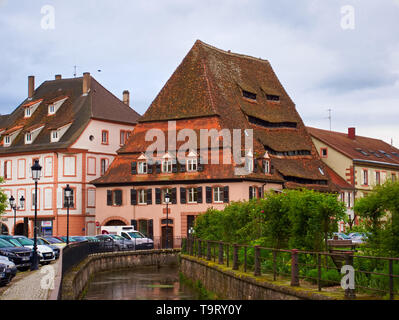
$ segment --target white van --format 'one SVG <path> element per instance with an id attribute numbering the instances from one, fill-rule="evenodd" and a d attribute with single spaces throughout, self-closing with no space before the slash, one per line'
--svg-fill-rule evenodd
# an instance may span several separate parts
<path id="1" fill-rule="evenodd" d="M 101 229 L 101 234 L 107 234 L 118 235 L 123 237 L 126 239 L 134 241 L 136 249 L 140 250 L 141 249 L 153 249 L 154 247 L 154 243 L 152 239 L 148 238 L 140 232 L 134 229 L 134 226 L 102 226 Z"/>

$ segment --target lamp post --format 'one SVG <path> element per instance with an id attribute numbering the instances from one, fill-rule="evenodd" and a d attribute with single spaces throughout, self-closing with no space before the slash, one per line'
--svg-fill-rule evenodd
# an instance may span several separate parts
<path id="1" fill-rule="evenodd" d="M 31 168 L 32 172 L 32 179 L 34 180 L 35 184 L 35 207 L 34 228 L 34 242 L 33 255 L 32 260 L 31 271 L 38 270 L 38 264 L 37 243 L 37 186 L 38 182 L 40 179 L 41 171 L 42 167 L 39 165 L 39 161 L 35 160 L 34 164 Z"/>
<path id="2" fill-rule="evenodd" d="M 66 244 L 69 245 L 69 213 L 70 201 L 72 193 L 72 189 L 68 186 L 70 185 L 68 183 L 67 186 L 64 191 L 65 195 L 65 198 L 67 210 L 67 240 Z"/>
<path id="3" fill-rule="evenodd" d="M 165 195 L 166 211 L 166 215 L 167 213 L 166 218 L 166 249 L 170 248 L 169 247 L 168 236 L 168 206 L 170 199 L 170 198 L 168 191 Z"/>
<path id="4" fill-rule="evenodd" d="M 16 204 L 15 199 L 11 194 L 11 197 L 9 199 L 10 206 L 14 211 L 14 235 L 17 235 L 15 234 L 16 226 L 16 211 L 24 207 L 25 198 L 22 195 L 20 199 L 20 204 L 19 208 Z"/>

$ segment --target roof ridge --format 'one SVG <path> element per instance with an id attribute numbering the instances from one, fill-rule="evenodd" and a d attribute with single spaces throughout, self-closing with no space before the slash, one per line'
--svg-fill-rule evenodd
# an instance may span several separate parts
<path id="1" fill-rule="evenodd" d="M 226 51 L 222 49 L 216 47 L 206 43 L 198 39 L 195 44 L 199 44 L 213 50 L 215 50 L 221 53 L 233 56 L 250 59 L 266 63 L 270 65 L 270 64 L 269 60 L 255 57 L 243 54 L 232 52 L 230 50 Z"/>

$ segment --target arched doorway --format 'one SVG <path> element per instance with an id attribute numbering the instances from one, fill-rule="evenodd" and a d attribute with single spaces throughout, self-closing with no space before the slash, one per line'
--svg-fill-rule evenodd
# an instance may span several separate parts
<path id="1" fill-rule="evenodd" d="M 4 224 L 0 222 L 0 234 L 3 235 L 8 235 L 9 233 L 8 227 Z"/>
<path id="2" fill-rule="evenodd" d="M 106 226 L 125 226 L 126 224 L 126 223 L 120 220 L 112 220 L 108 221 L 105 225 Z"/>
<path id="3" fill-rule="evenodd" d="M 25 235 L 24 228 L 24 223 L 18 223 L 15 227 L 15 235 L 23 235 L 21 236 Z"/>

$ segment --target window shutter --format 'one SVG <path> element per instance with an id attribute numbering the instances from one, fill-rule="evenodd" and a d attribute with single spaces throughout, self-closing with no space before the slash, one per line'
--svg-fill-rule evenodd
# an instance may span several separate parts
<path id="1" fill-rule="evenodd" d="M 197 170 L 198 172 L 202 172 L 204 170 L 204 166 L 202 162 L 203 161 L 201 157 L 199 157 L 197 161 Z"/>
<path id="2" fill-rule="evenodd" d="M 147 189 L 147 204 L 150 205 L 152 204 L 152 189 Z"/>
<path id="3" fill-rule="evenodd" d="M 58 209 L 62 209 L 63 207 L 63 192 L 62 188 L 57 188 L 57 207 Z M 26 207 L 26 204 L 25 205 Z"/>
<path id="4" fill-rule="evenodd" d="M 212 203 L 212 188 L 210 187 L 206 187 L 206 203 Z"/>
<path id="5" fill-rule="evenodd" d="M 270 174 L 274 174 L 275 169 L 273 165 L 270 164 Z"/>
<path id="6" fill-rule="evenodd" d="M 225 203 L 229 203 L 229 186 L 225 186 L 224 188 L 223 197 L 223 202 Z"/>
<path id="7" fill-rule="evenodd" d="M 258 187 L 258 198 L 263 198 L 263 187 Z"/>
<path id="8" fill-rule="evenodd" d="M 148 220 L 148 234 L 149 238 L 153 239 L 153 219 L 149 219 L 151 220 Z"/>
<path id="9" fill-rule="evenodd" d="M 177 190 L 176 188 L 172 188 L 171 193 L 172 204 L 177 204 Z"/>
<path id="10" fill-rule="evenodd" d="M 186 172 L 186 163 L 183 163 L 179 162 L 180 170 L 181 173 Z"/>
<path id="11" fill-rule="evenodd" d="M 137 230 L 137 220 L 131 220 L 131 224 L 134 228 L 134 230 Z"/>
<path id="12" fill-rule="evenodd" d="M 176 159 L 173 159 L 172 162 L 172 173 L 177 173 L 177 163 Z"/>
<path id="13" fill-rule="evenodd" d="M 156 161 L 156 172 L 157 174 L 161 173 L 161 162 L 160 161 Z"/>
<path id="14" fill-rule="evenodd" d="M 122 204 L 122 190 L 116 190 L 114 191 L 115 193 L 115 201 L 117 206 L 121 206 Z"/>
<path id="15" fill-rule="evenodd" d="M 153 172 L 153 163 L 151 162 L 147 162 L 147 170 L 148 174 L 152 174 Z"/>
<path id="16" fill-rule="evenodd" d="M 107 190 L 107 206 L 112 206 L 112 192 L 111 190 Z"/>
<path id="17" fill-rule="evenodd" d="M 262 172 L 265 173 L 267 172 L 265 172 L 266 168 L 266 160 L 262 160 Z"/>
<path id="18" fill-rule="evenodd" d="M 197 190 L 197 203 L 202 203 L 203 201 L 202 189 L 203 189 L 202 187 L 198 187 Z"/>
<path id="19" fill-rule="evenodd" d="M 132 162 L 131 165 L 131 174 L 133 175 L 137 174 L 137 162 Z"/>
<path id="20" fill-rule="evenodd" d="M 137 205 L 137 190 L 133 189 L 130 190 L 131 201 L 131 205 Z"/>
<path id="21" fill-rule="evenodd" d="M 251 185 L 249 188 L 249 199 L 250 201 L 253 197 L 253 188 Z"/>
<path id="22" fill-rule="evenodd" d="M 252 172 L 256 173 L 258 170 L 258 161 L 255 157 L 253 161 L 254 161 L 254 171 Z"/>
<path id="23" fill-rule="evenodd" d="M 155 190 L 156 200 L 156 204 L 161 204 L 161 189 L 157 188 Z"/>
<path id="24" fill-rule="evenodd" d="M 181 204 L 186 204 L 187 201 L 186 196 L 186 188 L 180 188 L 180 196 Z"/>

